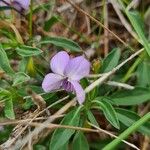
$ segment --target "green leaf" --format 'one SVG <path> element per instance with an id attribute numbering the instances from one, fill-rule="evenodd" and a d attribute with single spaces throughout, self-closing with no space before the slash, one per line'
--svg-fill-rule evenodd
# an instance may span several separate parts
<path id="1" fill-rule="evenodd" d="M 0 88 L 0 100 L 4 100 L 11 96 L 11 93 L 8 91 L 4 89 Z"/>
<path id="2" fill-rule="evenodd" d="M 105 98 L 97 97 L 93 102 L 97 104 L 96 108 L 97 108 L 103 111 L 104 114 L 106 118 L 115 128 L 119 129 L 120 127 L 120 125 L 116 114 L 115 110 L 111 104 L 105 100 L 103 99 Z"/>
<path id="3" fill-rule="evenodd" d="M 134 112 L 128 110 L 122 109 L 116 109 L 117 115 L 118 118 L 120 122 L 121 122 L 127 127 L 129 127 L 133 124 L 140 119 L 140 116 L 139 116 Z M 139 128 L 138 131 L 142 133 L 142 134 L 146 134 L 146 135 L 150 136 L 150 122 L 148 122 L 146 123 Z"/>
<path id="4" fill-rule="evenodd" d="M 81 49 L 79 45 L 75 42 L 69 39 L 62 37 L 48 37 L 44 39 L 38 44 L 55 44 L 53 45 L 68 49 L 71 51 L 77 52 L 81 52 Z"/>
<path id="5" fill-rule="evenodd" d="M 4 89 L 0 88 L 0 100 L 3 100 L 5 104 L 4 111 L 6 117 L 10 119 L 15 119 L 15 116 L 13 108 L 12 95 L 13 94 L 8 91 Z"/>
<path id="6" fill-rule="evenodd" d="M 126 10 L 126 13 L 133 27 L 137 33 L 140 39 L 140 40 L 142 43 L 149 56 L 150 56 L 150 48 L 149 43 L 144 34 L 143 26 L 141 24 L 141 20 L 140 16 L 137 12 L 133 11 L 130 11 Z"/>
<path id="7" fill-rule="evenodd" d="M 10 97 L 7 99 L 5 99 L 5 109 L 4 107 L 5 116 L 10 119 L 15 119 L 15 113 L 14 112 L 12 98 Z"/>
<path id="8" fill-rule="evenodd" d="M 99 125 L 96 120 L 92 112 L 89 110 L 87 113 L 89 121 L 93 124 L 97 126 L 98 128 L 99 126 Z"/>
<path id="9" fill-rule="evenodd" d="M 23 72 L 19 72 L 15 74 L 13 82 L 13 86 L 15 86 L 23 83 L 28 81 L 29 79 L 30 81 L 30 77 L 26 74 Z"/>
<path id="10" fill-rule="evenodd" d="M 12 75 L 14 74 L 14 72 L 9 63 L 9 60 L 6 53 L 1 44 L 0 45 L 0 68 L 2 68 L 7 74 Z"/>
<path id="11" fill-rule="evenodd" d="M 88 142 L 86 138 L 82 132 L 80 131 L 78 132 L 77 132 L 73 140 L 72 149 L 73 150 L 89 150 L 89 147 Z"/>
<path id="12" fill-rule="evenodd" d="M 27 64 L 28 66 L 28 60 L 30 60 L 26 57 L 22 58 L 22 59 L 19 64 L 18 69 L 20 72 L 26 72 Z"/>
<path id="13" fill-rule="evenodd" d="M 144 62 L 140 62 L 142 63 L 138 65 L 137 71 L 138 85 L 142 87 L 150 86 L 150 76 L 149 78 L 150 72 L 150 65 L 149 61 L 142 61 Z"/>
<path id="14" fill-rule="evenodd" d="M 112 50 L 104 60 L 103 63 L 101 70 L 101 72 L 105 73 L 103 72 L 109 72 L 110 71 L 115 67 L 116 67 L 119 61 L 121 53 L 120 49 L 116 48 Z"/>
<path id="15" fill-rule="evenodd" d="M 50 19 L 45 22 L 44 29 L 45 31 L 49 31 L 52 26 L 59 21 L 59 16 L 52 16 Z"/>
<path id="16" fill-rule="evenodd" d="M 35 145 L 34 149 L 35 147 L 35 150 L 46 150 L 46 146 L 40 145 Z"/>
<path id="17" fill-rule="evenodd" d="M 23 57 L 35 56 L 41 54 L 42 52 L 40 49 L 29 46 L 22 45 L 18 47 L 17 46 L 16 50 L 19 55 Z"/>
<path id="18" fill-rule="evenodd" d="M 125 105 L 127 106 L 130 105 L 136 105 L 146 102 L 150 100 L 150 90 L 146 88 L 136 88 L 133 90 L 123 90 L 118 92 L 114 94 L 110 97 L 112 103 L 116 105 L 123 105 L 121 106 Z"/>
<path id="19" fill-rule="evenodd" d="M 71 129 L 64 129 L 60 128 L 62 129 L 56 129 L 53 134 L 51 140 L 49 148 L 51 150 L 57 150 L 63 146 L 70 138 L 74 133 L 75 131 Z M 80 113 L 79 114 L 80 110 L 81 107 L 80 107 L 76 110 L 74 110 L 68 113 L 64 118 L 61 123 L 63 125 L 77 126 L 79 125 Z"/>
<path id="20" fill-rule="evenodd" d="M 62 147 L 57 150 L 68 150 L 69 141 L 67 142 L 62 146 L 60 146 Z"/>

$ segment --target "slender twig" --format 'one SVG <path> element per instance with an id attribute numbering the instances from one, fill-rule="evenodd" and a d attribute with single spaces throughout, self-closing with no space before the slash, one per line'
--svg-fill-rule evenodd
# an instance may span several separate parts
<path id="1" fill-rule="evenodd" d="M 111 133 L 106 130 L 104 130 L 89 122 L 88 123 L 89 125 L 95 128 L 99 131 L 104 133 L 112 137 L 117 139 L 118 137 L 115 135 Z M 120 140 L 125 143 L 131 147 L 135 149 L 140 150 L 140 149 L 133 144 L 128 142 L 124 140 Z"/>
<path id="2" fill-rule="evenodd" d="M 120 64 L 116 67 L 114 68 L 103 76 L 98 79 L 87 87 L 85 90 L 86 94 L 87 93 L 89 92 L 97 86 L 102 84 L 103 83 L 112 75 L 123 66 L 129 61 L 131 60 L 142 52 L 144 51 L 144 49 L 140 49 L 140 50 L 133 54 L 127 59 Z"/>
<path id="3" fill-rule="evenodd" d="M 21 124 L 27 124 L 25 125 L 29 124 L 29 121 L 33 120 L 31 119 L 25 119 L 23 120 L 18 120 L 6 121 L 0 122 L 0 126 L 12 125 Z M 34 121 L 36 121 L 45 120 L 49 118 L 47 117 L 37 117 L 39 118 L 35 118 Z M 54 117 L 55 119 L 59 118 L 64 117 L 64 115 L 60 115 L 58 116 L 52 116 L 52 119 Z"/>
<path id="4" fill-rule="evenodd" d="M 108 53 L 109 47 L 109 37 L 108 36 L 109 34 L 107 30 L 104 30 L 104 56 L 106 57 Z M 109 21 L 108 16 L 108 9 L 107 2 L 108 1 L 104 0 L 104 26 L 107 28 L 109 28 L 109 26 L 108 19 Z"/>
<path id="5" fill-rule="evenodd" d="M 142 116 L 148 112 L 149 112 L 150 108 L 150 103 L 146 104 L 148 105 L 145 105 L 143 109 L 139 112 L 139 116 Z"/>
<path id="6" fill-rule="evenodd" d="M 134 9 L 138 6 L 140 1 L 138 0 L 132 0 L 130 4 L 127 6 L 127 10 L 130 10 L 131 8 L 135 8 Z"/>
<path id="7" fill-rule="evenodd" d="M 30 126 L 39 127 L 39 126 L 43 126 L 43 127 L 51 130 L 54 129 L 60 128 L 69 129 L 81 131 L 88 132 L 101 133 L 101 132 L 106 134 L 114 138 L 118 138 L 118 137 L 110 132 L 109 132 L 106 130 L 100 128 L 89 122 L 88 123 L 89 125 L 95 128 L 96 129 L 94 129 L 79 127 L 72 126 L 66 125 L 53 124 L 51 123 L 47 125 L 46 125 L 42 123 L 38 123 L 34 122 L 35 123 L 31 123 Z M 131 146 L 131 147 L 136 149 L 139 150 L 136 146 L 131 143 L 128 142 L 124 140 L 121 141 L 125 143 L 130 146 Z M 26 122 L 23 122 L 23 124 L 27 124 L 27 120 Z M 19 122 L 12 122 L 13 124 L 16 123 L 16 124 Z"/>
<path id="8" fill-rule="evenodd" d="M 105 83 L 111 86 L 114 86 L 121 87 L 126 89 L 133 90 L 135 87 L 128 84 L 114 81 L 109 81 Z M 88 78 L 92 78 L 90 79 L 102 77 L 105 73 L 103 74 L 91 74 L 86 77 Z"/>
<path id="9" fill-rule="evenodd" d="M 137 67 L 143 60 L 146 54 L 147 53 L 142 53 L 135 61 L 131 66 L 125 75 L 122 79 L 122 82 L 125 82 L 130 78 Z"/>
<path id="10" fill-rule="evenodd" d="M 57 9 L 58 12 L 61 13 L 64 11 L 65 11 L 71 7 L 71 5 L 67 3 L 65 3 L 65 4 L 61 6 L 58 8 Z M 76 0 L 75 3 L 78 4 L 84 1 L 82 0 Z"/>
<path id="11" fill-rule="evenodd" d="M 118 137 L 110 132 L 107 131 L 97 127 L 97 126 L 94 125 L 88 122 L 89 125 L 95 128 L 96 128 L 96 130 L 94 129 L 80 127 L 76 127 L 67 125 L 51 124 L 51 123 L 47 125 L 46 125 L 42 123 L 39 123 L 34 122 L 30 123 L 30 126 L 39 127 L 39 126 L 43 126 L 43 127 L 51 130 L 59 128 L 69 129 L 81 131 L 88 132 L 100 133 L 102 132 L 112 137 L 117 138 L 118 138 Z M 0 126 L 1 124 L 4 125 L 19 124 L 19 123 L 26 124 L 28 124 L 28 120 L 22 120 L 18 121 L 13 121 L 6 123 L 8 122 L 4 123 L 1 123 Z M 137 149 L 136 146 L 124 140 L 122 140 L 122 141 L 133 148 Z M 61 117 L 63 116 L 59 116 L 57 117 Z"/>
<path id="12" fill-rule="evenodd" d="M 105 150 L 111 150 L 116 148 L 117 145 L 118 147 L 118 145 L 121 141 L 122 140 L 126 139 L 128 136 L 134 132 L 146 122 L 150 119 L 150 112 L 148 113 L 141 118 L 139 120 L 134 123 L 128 128 L 118 136 L 119 137 L 108 144 L 102 149 Z"/>
<path id="13" fill-rule="evenodd" d="M 123 15 L 119 7 L 119 5 L 117 1 L 118 0 L 110 0 L 111 3 L 119 18 L 122 23 L 129 33 L 138 41 L 139 41 L 139 39 L 137 35 L 132 29 L 131 25 L 128 23 L 126 19 Z"/>
<path id="14" fill-rule="evenodd" d="M 91 74 L 85 77 L 90 78 L 98 78 L 104 75 L 105 73 L 101 74 Z"/>
<path id="15" fill-rule="evenodd" d="M 148 136 L 145 136 L 143 141 L 141 150 L 148 150 L 149 149 L 150 139 Z"/>
<path id="16" fill-rule="evenodd" d="M 133 90 L 135 87 L 128 84 L 118 82 L 114 81 L 108 81 L 105 83 L 111 86 L 115 86 L 119 87 L 130 90 Z"/>
<path id="17" fill-rule="evenodd" d="M 27 128 L 34 120 L 35 119 L 41 114 L 43 113 L 50 108 L 59 103 L 67 99 L 68 99 L 69 96 L 67 96 L 63 98 L 48 106 L 48 107 L 41 111 L 32 118 L 28 123 L 19 133 L 19 134 L 10 141 L 9 140 L 9 145 L 7 147 L 11 146 L 17 139 Z M 57 114 L 59 115 L 56 114 L 50 117 L 50 120 L 55 120 L 57 117 L 58 116 L 62 115 L 64 113 L 59 114 L 61 115 Z M 5 143 L 4 145 L 5 148 Z M 2 146 L 3 148 L 3 145 L 1 145 Z"/>

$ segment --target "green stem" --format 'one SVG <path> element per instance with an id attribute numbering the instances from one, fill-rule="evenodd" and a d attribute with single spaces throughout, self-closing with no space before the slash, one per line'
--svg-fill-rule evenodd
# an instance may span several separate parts
<path id="1" fill-rule="evenodd" d="M 32 29 L 33 25 L 32 19 L 33 13 L 33 0 L 31 0 L 30 4 L 30 8 L 29 21 L 29 31 L 30 39 L 32 36 L 32 31 L 33 33 Z"/>
<path id="2" fill-rule="evenodd" d="M 122 82 L 125 82 L 129 79 L 136 68 L 141 62 L 143 59 L 145 55 L 145 53 L 142 53 L 136 60 L 134 63 L 129 69 L 125 76 L 123 77 Z"/>
<path id="3" fill-rule="evenodd" d="M 103 148 L 102 150 L 113 150 L 121 141 L 122 140 L 123 140 L 129 136 L 129 135 L 135 131 L 142 125 L 150 119 L 150 112 L 145 115 L 140 119 L 132 125 L 122 133 L 118 136 L 118 138 L 114 140 Z"/>

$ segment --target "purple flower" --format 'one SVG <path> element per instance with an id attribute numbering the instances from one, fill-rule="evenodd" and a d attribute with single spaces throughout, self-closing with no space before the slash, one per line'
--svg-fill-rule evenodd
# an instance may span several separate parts
<path id="1" fill-rule="evenodd" d="M 26 10 L 30 9 L 29 8 L 30 2 L 30 0 L 4 0 L 5 2 L 12 6 L 19 11 Z"/>
<path id="2" fill-rule="evenodd" d="M 76 94 L 79 104 L 81 104 L 84 102 L 85 98 L 85 93 L 83 89 L 79 83 L 79 80 L 83 78 L 89 74 L 90 70 L 90 63 L 82 56 L 71 58 L 69 56 L 65 51 L 62 51 L 58 53 L 51 59 L 50 64 L 51 69 L 53 72 L 46 75 L 43 81 L 42 86 L 43 90 L 46 92 L 55 91 L 53 90 L 63 89 L 69 92 L 73 92 Z"/>

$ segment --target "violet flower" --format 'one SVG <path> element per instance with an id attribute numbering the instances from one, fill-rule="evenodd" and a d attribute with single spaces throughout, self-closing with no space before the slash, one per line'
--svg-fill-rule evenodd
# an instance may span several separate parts
<path id="1" fill-rule="evenodd" d="M 18 11 L 27 10 L 29 9 L 30 1 L 31 0 L 3 0 L 11 6 L 18 10 Z M 3 2 L 3 1 L 2 0 L 2 2 Z"/>
<path id="2" fill-rule="evenodd" d="M 88 75 L 90 71 L 90 63 L 82 56 L 71 58 L 69 56 L 65 51 L 62 51 L 58 53 L 51 59 L 50 64 L 51 69 L 53 72 L 46 75 L 43 81 L 42 86 L 43 90 L 46 92 L 55 91 L 53 90 L 63 89 L 69 92 L 71 92 L 75 93 L 79 104 L 81 104 L 84 102 L 85 98 L 85 92 L 79 82 L 80 80 L 81 79 Z"/>

